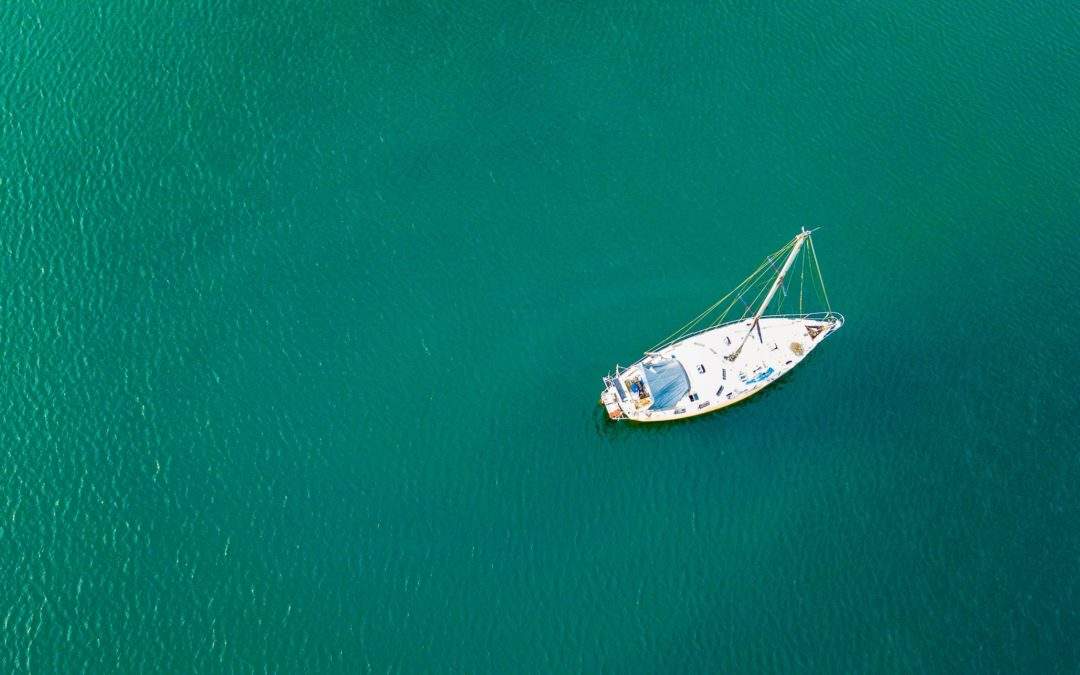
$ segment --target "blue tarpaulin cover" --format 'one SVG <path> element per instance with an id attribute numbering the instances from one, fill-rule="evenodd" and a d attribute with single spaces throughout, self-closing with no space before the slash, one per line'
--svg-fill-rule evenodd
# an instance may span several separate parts
<path id="1" fill-rule="evenodd" d="M 681 364 L 676 359 L 666 359 L 656 363 L 642 365 L 648 386 L 652 394 L 653 402 L 649 409 L 658 410 L 672 409 L 690 390 L 689 380 Z"/>

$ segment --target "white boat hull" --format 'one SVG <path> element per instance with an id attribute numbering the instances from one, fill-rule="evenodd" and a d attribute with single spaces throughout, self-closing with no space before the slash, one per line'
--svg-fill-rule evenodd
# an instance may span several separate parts
<path id="1" fill-rule="evenodd" d="M 733 361 L 727 358 L 737 351 L 752 324 L 750 319 L 739 320 L 685 337 L 648 354 L 636 363 L 608 378 L 600 400 L 611 418 L 647 423 L 677 420 L 709 413 L 737 403 L 761 391 L 798 365 L 827 337 L 843 326 L 843 317 L 835 313 L 798 316 L 764 316 Z M 655 400 L 643 372 L 644 366 L 676 360 L 682 365 L 689 388 L 676 402 Z"/>

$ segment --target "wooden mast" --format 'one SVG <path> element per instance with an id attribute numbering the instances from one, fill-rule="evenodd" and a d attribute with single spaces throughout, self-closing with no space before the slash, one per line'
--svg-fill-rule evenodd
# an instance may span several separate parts
<path id="1" fill-rule="evenodd" d="M 773 284 L 753 318 L 748 331 L 737 349 L 731 354 L 725 357 L 728 361 L 733 361 L 737 358 L 750 335 L 753 331 L 783 281 L 786 274 L 793 263 L 806 239 L 810 236 L 810 232 L 803 228 L 801 232 L 797 235 L 792 249 Z"/>

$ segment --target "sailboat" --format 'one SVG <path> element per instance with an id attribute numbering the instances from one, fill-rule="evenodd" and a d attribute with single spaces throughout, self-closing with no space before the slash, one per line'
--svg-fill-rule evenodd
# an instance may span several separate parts
<path id="1" fill-rule="evenodd" d="M 714 412 L 755 395 L 801 363 L 818 345 L 843 326 L 844 316 L 831 310 L 811 236 L 813 231 L 804 228 L 785 246 L 768 256 L 748 278 L 686 325 L 643 354 L 642 358 L 625 369 L 617 365 L 605 378 L 600 400 L 610 419 L 649 423 L 677 420 Z M 765 314 L 779 291 L 778 312 L 794 293 L 794 283 L 785 283 L 800 253 L 804 252 L 799 274 L 797 314 Z M 828 309 L 823 312 L 802 313 L 807 267 L 810 272 L 810 290 Z M 738 320 L 725 320 L 739 301 L 746 308 Z M 754 298 L 747 304 L 744 297 Z"/>

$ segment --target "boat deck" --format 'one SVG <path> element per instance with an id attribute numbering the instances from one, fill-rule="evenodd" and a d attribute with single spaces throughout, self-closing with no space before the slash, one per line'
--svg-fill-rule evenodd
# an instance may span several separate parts
<path id="1" fill-rule="evenodd" d="M 671 407 L 663 409 L 642 406 L 640 400 L 620 396 L 615 386 L 606 387 L 601 398 L 611 417 L 643 422 L 665 421 L 704 414 L 725 407 L 751 396 L 778 379 L 797 365 L 830 334 L 841 327 L 844 318 L 834 313 L 831 321 L 821 316 L 797 317 L 763 317 L 737 357 L 731 362 L 726 357 L 736 351 L 751 325 L 749 320 L 738 321 L 690 336 L 652 353 L 616 375 L 623 385 L 641 378 L 643 364 L 675 358 L 683 367 L 689 382 L 689 391 Z"/>

